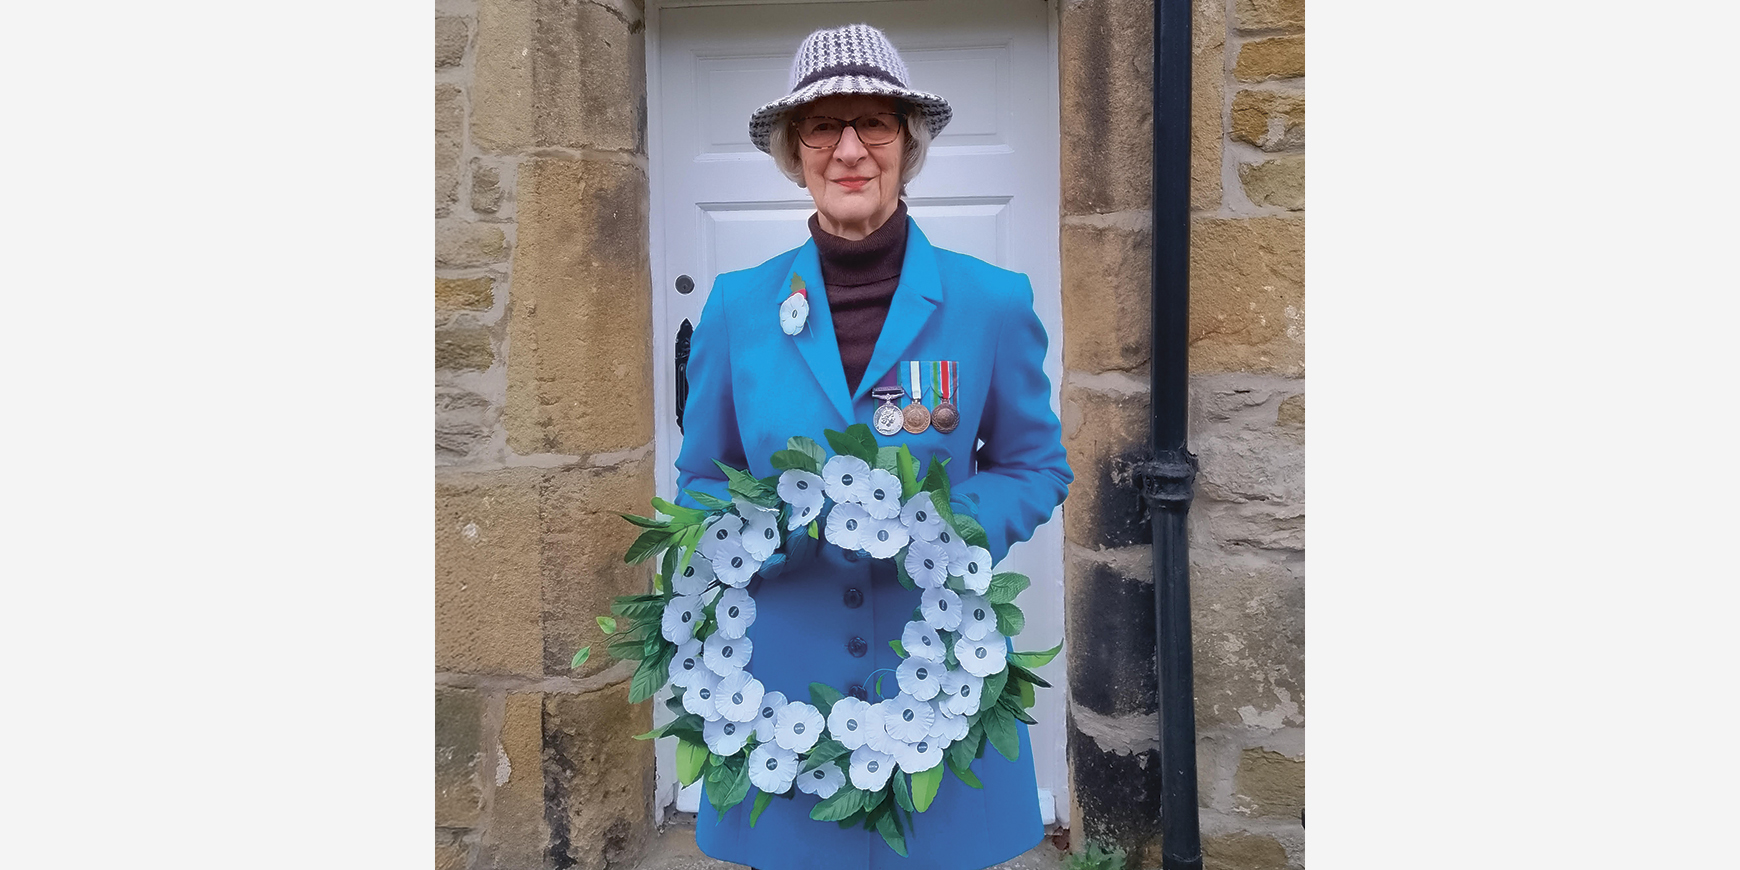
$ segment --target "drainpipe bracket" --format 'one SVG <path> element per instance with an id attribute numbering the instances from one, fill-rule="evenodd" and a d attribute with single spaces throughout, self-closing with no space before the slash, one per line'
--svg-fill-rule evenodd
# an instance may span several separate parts
<path id="1" fill-rule="evenodd" d="M 1188 511 L 1194 496 L 1195 478 L 1199 468 L 1198 458 L 1186 449 L 1181 448 L 1164 452 L 1159 456 L 1133 462 L 1130 469 L 1133 482 L 1138 488 L 1145 504 L 1151 510 Z"/>

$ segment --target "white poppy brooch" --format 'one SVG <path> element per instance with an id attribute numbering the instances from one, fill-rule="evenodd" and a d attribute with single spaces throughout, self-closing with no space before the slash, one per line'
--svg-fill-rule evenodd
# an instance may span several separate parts
<path id="1" fill-rule="evenodd" d="M 780 305 L 779 310 L 781 328 L 787 335 L 796 336 L 802 331 L 808 319 L 810 308 L 803 279 L 795 273 L 791 279 L 791 292 Z"/>

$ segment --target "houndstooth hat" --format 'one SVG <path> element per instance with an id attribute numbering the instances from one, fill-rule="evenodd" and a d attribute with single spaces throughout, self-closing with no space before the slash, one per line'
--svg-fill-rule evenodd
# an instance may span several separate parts
<path id="1" fill-rule="evenodd" d="M 866 94 L 890 96 L 916 104 L 932 136 L 940 132 L 952 118 L 952 109 L 943 97 L 908 89 L 909 73 L 897 51 L 881 31 L 864 23 L 833 29 L 818 30 L 807 37 L 799 49 L 790 73 L 790 94 L 758 108 L 750 120 L 750 137 L 758 149 L 769 152 L 771 132 L 785 110 L 824 96 L 839 94 Z"/>

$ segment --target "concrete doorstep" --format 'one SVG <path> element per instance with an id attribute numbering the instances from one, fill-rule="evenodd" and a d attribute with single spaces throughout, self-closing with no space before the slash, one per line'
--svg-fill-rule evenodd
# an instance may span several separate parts
<path id="1" fill-rule="evenodd" d="M 695 815 L 687 813 L 669 812 L 665 825 L 658 832 L 645 858 L 635 870 L 736 870 L 745 866 L 713 859 L 700 852 L 695 843 Z M 1062 870 L 1066 854 L 1053 847 L 1051 835 L 1056 828 L 1048 828 L 1046 838 L 1036 847 L 1028 852 L 988 870 Z"/>

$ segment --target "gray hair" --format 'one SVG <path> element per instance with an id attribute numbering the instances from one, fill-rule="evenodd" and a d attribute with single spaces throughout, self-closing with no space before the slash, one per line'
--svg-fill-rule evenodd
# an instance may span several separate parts
<path id="1" fill-rule="evenodd" d="M 921 107 L 903 101 L 900 106 L 906 138 L 900 175 L 901 195 L 905 195 L 905 185 L 915 177 L 923 167 L 932 139 L 932 134 Z M 801 158 L 798 151 L 801 143 L 793 133 L 790 121 L 796 113 L 806 108 L 808 103 L 788 110 L 772 127 L 768 150 L 780 171 L 800 187 L 805 187 Z"/>

